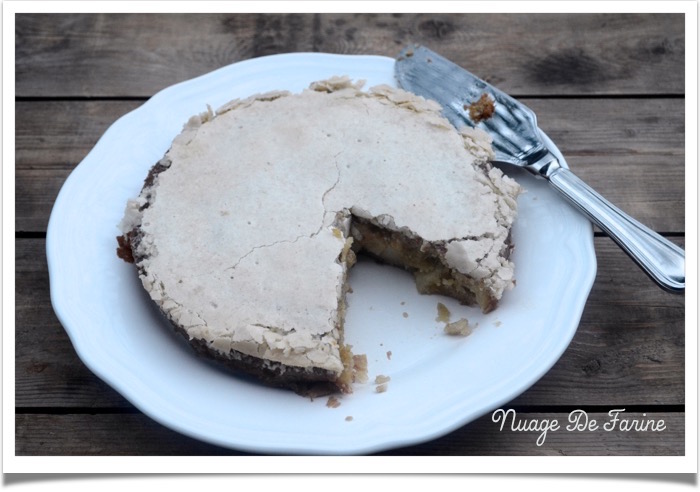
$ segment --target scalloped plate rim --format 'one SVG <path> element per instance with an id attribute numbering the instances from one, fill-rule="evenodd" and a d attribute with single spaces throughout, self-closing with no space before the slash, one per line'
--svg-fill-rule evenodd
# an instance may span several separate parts
<path id="1" fill-rule="evenodd" d="M 275 439 L 261 440 L 265 432 L 223 436 L 204 433 L 163 410 L 170 404 L 151 395 L 146 396 L 135 380 L 116 373 L 113 367 L 98 359 L 96 350 L 90 343 L 82 324 L 85 320 L 75 313 L 76 300 L 63 298 L 66 276 L 72 273 L 63 271 L 60 258 L 62 241 L 61 212 L 72 202 L 71 191 L 82 188 L 81 177 L 101 164 L 94 161 L 96 153 L 110 144 L 112 139 L 116 138 L 121 127 L 126 126 L 170 99 L 177 99 L 180 93 L 208 83 L 218 83 L 219 79 L 240 76 L 231 72 L 260 69 L 268 70 L 279 61 L 308 64 L 313 67 L 328 63 L 334 67 L 348 65 L 387 67 L 394 59 L 372 55 L 336 55 L 324 53 L 296 53 L 273 55 L 247 60 L 229 65 L 190 80 L 178 83 L 157 93 L 144 104 L 118 119 L 105 133 L 86 157 L 67 179 L 57 197 L 49 222 L 46 247 L 50 278 L 51 300 L 55 311 L 80 357 L 90 370 L 113 387 L 138 408 L 155 420 L 182 433 L 217 445 L 254 452 L 282 453 L 354 454 L 374 452 L 422 442 L 441 436 L 475 419 L 518 395 L 543 376 L 561 356 L 573 337 L 595 277 L 596 267 L 592 228 L 585 244 L 579 245 L 581 258 L 584 262 L 577 272 L 582 287 L 570 293 L 568 309 L 559 308 L 558 315 L 564 317 L 568 328 L 558 340 L 551 355 L 525 378 L 511 391 L 503 392 L 487 404 L 471 412 L 461 411 L 449 421 L 422 428 L 418 425 L 400 435 L 384 432 L 339 442 L 325 442 L 321 439 L 304 443 L 294 442 L 278 443 Z M 554 144 L 543 134 L 558 155 L 565 161 Z"/>

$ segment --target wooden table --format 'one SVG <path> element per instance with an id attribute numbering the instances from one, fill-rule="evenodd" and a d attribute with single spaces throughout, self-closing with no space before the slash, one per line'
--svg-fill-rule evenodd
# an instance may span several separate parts
<path id="1" fill-rule="evenodd" d="M 184 437 L 143 415 L 83 365 L 51 308 L 45 248 L 46 229 L 51 207 L 62 183 L 112 123 L 161 89 L 234 62 L 275 53 L 312 51 L 395 56 L 406 43 L 423 43 L 473 71 L 534 108 L 544 131 L 557 143 L 576 173 L 616 204 L 683 247 L 684 243 L 684 15 L 449 15 L 445 14 L 397 15 L 312 14 L 298 15 L 111 15 L 22 15 L 16 17 L 16 455 L 223 455 L 240 453 Z M 665 293 L 649 280 L 604 233 L 595 232 L 598 273 L 575 338 L 557 364 L 529 390 L 505 406 L 527 419 L 555 418 L 566 425 L 569 412 L 581 408 L 592 418 L 605 419 L 611 409 L 624 408 L 628 417 L 664 419 L 666 428 L 663 432 L 559 432 L 550 434 L 542 447 L 534 445 L 538 432 L 500 431 L 489 414 L 435 441 L 382 453 L 394 455 L 684 455 L 684 439 L 684 296 Z"/>

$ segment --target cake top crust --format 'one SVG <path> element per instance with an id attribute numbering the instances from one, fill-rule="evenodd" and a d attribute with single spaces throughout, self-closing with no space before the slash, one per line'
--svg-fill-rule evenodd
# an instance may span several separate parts
<path id="1" fill-rule="evenodd" d="M 502 255 L 516 212 L 517 183 L 486 163 L 492 156 L 489 135 L 469 127 L 458 132 L 441 114 L 439 104 L 390 86 L 375 86 L 368 91 L 344 76 L 314 83 L 302 93 L 272 92 L 234 101 L 191 118 L 160 163 L 166 169 L 154 176 L 138 198 L 129 202 L 121 227 L 125 233 L 139 227 L 141 238 L 135 251 L 144 288 L 173 322 L 184 329 L 190 337 L 202 339 L 224 355 L 231 350 L 296 367 L 319 367 L 339 373 L 343 367 L 339 352 L 340 301 L 348 266 L 340 259 L 349 242 L 351 217 L 360 217 L 382 227 L 441 246 L 447 266 L 481 280 L 496 298 L 513 285 L 513 264 Z"/>

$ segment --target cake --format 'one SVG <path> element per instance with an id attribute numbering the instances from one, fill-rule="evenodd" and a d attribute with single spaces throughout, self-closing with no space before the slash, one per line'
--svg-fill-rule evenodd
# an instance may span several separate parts
<path id="1" fill-rule="evenodd" d="M 495 111 L 495 102 L 484 92 L 477 101 L 469 105 L 464 105 L 464 109 L 468 111 L 471 121 L 476 124 L 492 117 Z"/>
<path id="2" fill-rule="evenodd" d="M 366 363 L 343 342 L 348 274 L 360 251 L 413 273 L 420 293 L 446 295 L 487 312 L 495 309 L 504 292 L 515 285 L 510 231 L 517 212 L 518 184 L 488 162 L 493 155 L 488 134 L 472 128 L 457 130 L 441 116 L 439 104 L 384 84 L 364 91 L 361 83 L 342 76 L 314 83 L 301 93 L 269 92 L 234 101 L 191 117 L 162 159 L 150 169 L 139 196 L 128 201 L 118 238 L 118 256 L 135 264 L 143 286 L 164 315 L 198 352 L 274 385 L 307 394 L 348 393 Z"/>

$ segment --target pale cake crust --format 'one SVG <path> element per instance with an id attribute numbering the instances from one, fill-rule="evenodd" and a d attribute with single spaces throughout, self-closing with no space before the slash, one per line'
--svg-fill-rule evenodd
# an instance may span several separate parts
<path id="1" fill-rule="evenodd" d="M 168 318 L 191 340 L 220 358 L 257 358 L 264 364 L 340 376 L 347 363 L 341 356 L 345 280 L 352 263 L 353 221 L 399 236 L 416 251 L 432 251 L 444 271 L 473 279 L 486 301 L 477 300 L 485 311 L 493 309 L 505 290 L 514 286 L 513 265 L 509 258 L 509 233 L 516 214 L 517 183 L 486 163 L 492 154 L 488 135 L 475 129 L 456 130 L 441 115 L 438 104 L 384 85 L 365 91 L 345 77 L 316 83 L 301 94 L 278 92 L 254 96 L 192 118 L 147 181 L 139 197 L 129 202 L 121 227 L 146 290 Z"/>

